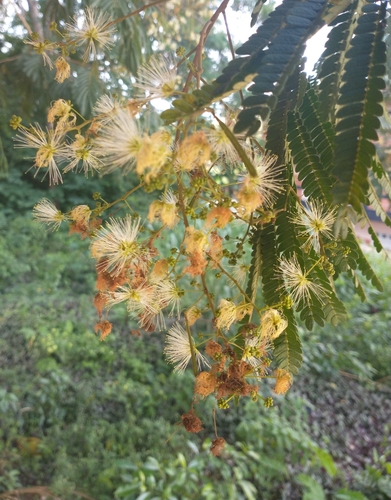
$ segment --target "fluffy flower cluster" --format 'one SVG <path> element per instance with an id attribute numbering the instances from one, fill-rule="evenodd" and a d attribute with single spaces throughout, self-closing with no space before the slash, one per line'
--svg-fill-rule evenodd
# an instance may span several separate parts
<path id="1" fill-rule="evenodd" d="M 94 302 L 99 318 L 95 328 L 102 341 L 114 328 L 108 319 L 112 307 L 123 304 L 140 330 L 148 332 L 165 329 L 165 316 L 174 317 L 176 322 L 169 328 L 165 340 L 164 354 L 176 373 L 181 374 L 191 365 L 196 379 L 194 401 L 213 394 L 220 409 L 228 408 L 231 400 L 248 397 L 258 401 L 261 379 L 267 376 L 276 378 L 275 393 L 284 394 L 292 383 L 292 374 L 280 368 L 271 368 L 273 347 L 282 345 L 291 331 L 288 327 L 288 309 L 293 306 L 299 310 L 315 299 L 321 302 L 327 296 L 317 272 L 317 266 L 327 261 L 325 250 L 331 238 L 336 213 L 318 202 L 310 201 L 304 206 L 294 197 L 288 201 L 285 168 L 272 153 L 264 151 L 258 143 L 239 136 L 234 138 L 234 114 L 227 112 L 226 125 L 219 119 L 216 128 L 194 112 L 189 120 L 179 121 L 174 133 L 169 127 L 149 131 L 142 114 L 152 99 L 184 97 L 178 86 L 177 68 L 172 59 L 154 56 L 139 68 L 130 101 L 105 94 L 95 103 L 92 119 L 82 121 L 71 102 L 61 99 L 53 102 L 48 113 L 49 128 L 45 130 L 38 125 L 23 128 L 17 116 L 13 118 L 13 126 L 18 129 L 17 145 L 35 150 L 33 168 L 47 175 L 51 184 L 62 182 L 62 173 L 75 172 L 108 174 L 116 170 L 131 176 L 130 190 L 114 202 L 108 202 L 95 193 L 96 206 L 80 205 L 64 213 L 46 198 L 36 205 L 33 212 L 35 220 L 53 230 L 67 223 L 70 231 L 90 240 L 90 251 L 96 262 L 96 293 Z M 298 252 L 284 255 L 277 236 L 278 268 L 268 270 L 275 278 L 276 302 L 261 310 L 256 296 L 260 267 L 265 265 L 263 250 L 255 247 L 250 260 L 249 243 L 272 221 L 277 220 L 283 210 L 290 213 L 281 214 L 298 227 Z M 83 47 L 85 62 L 94 57 L 99 48 L 109 48 L 113 41 L 114 23 L 106 13 L 87 8 L 83 17 L 67 25 L 67 39 L 73 48 Z M 203 424 L 192 409 L 182 416 L 182 424 L 190 432 L 200 432 Z M 56 80 L 61 83 L 72 74 L 64 52 L 56 61 Z M 149 201 L 152 193 L 159 193 L 150 203 L 146 213 L 132 201 L 131 194 L 144 188 Z M 33 40 L 29 44 L 44 57 L 46 64 L 52 64 L 47 52 L 57 49 L 55 44 Z M 211 452 L 221 451 L 224 441 L 216 436 Z M 112 216 L 126 206 L 129 214 L 121 218 Z M 271 406 L 270 398 L 265 398 L 265 406 Z M 190 94 L 184 106 L 193 102 Z M 187 308 L 182 315 L 183 301 Z"/>

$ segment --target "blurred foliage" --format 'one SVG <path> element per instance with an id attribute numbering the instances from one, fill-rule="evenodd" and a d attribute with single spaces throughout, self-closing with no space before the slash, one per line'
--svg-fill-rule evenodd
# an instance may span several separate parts
<path id="1" fill-rule="evenodd" d="M 348 321 L 337 326 L 327 325 L 322 328 L 316 328 L 311 332 L 306 332 L 303 327 L 299 330 L 307 345 L 305 367 L 321 375 L 335 376 L 341 370 L 351 373 L 362 379 L 368 379 L 381 382 L 390 382 L 391 342 L 391 331 L 389 327 L 391 320 L 391 310 L 389 304 L 389 298 L 391 294 L 391 287 L 389 261 L 371 252 L 371 262 L 375 263 L 378 275 L 382 277 L 385 290 L 381 293 L 374 288 L 366 287 L 367 302 L 363 304 L 358 296 L 353 294 L 353 286 L 350 282 L 340 280 L 337 284 L 337 290 L 341 297 L 345 297 L 345 302 L 348 312 Z"/>

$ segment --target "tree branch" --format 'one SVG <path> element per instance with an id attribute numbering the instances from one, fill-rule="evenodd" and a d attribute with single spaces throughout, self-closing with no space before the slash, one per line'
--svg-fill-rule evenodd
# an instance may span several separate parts
<path id="1" fill-rule="evenodd" d="M 197 76 L 197 88 L 199 87 L 201 72 L 202 74 L 202 53 L 206 40 L 210 33 L 220 14 L 226 10 L 229 0 L 223 0 L 223 1 L 208 22 L 205 24 L 200 33 L 200 40 L 198 44 L 194 50 L 190 52 L 196 52 L 193 61 L 194 70 L 192 69 L 190 71 L 186 82 L 183 91 L 187 92 L 192 76 Z"/>
<path id="2" fill-rule="evenodd" d="M 27 0 L 29 7 L 29 12 L 34 32 L 38 33 L 39 36 L 43 41 L 44 37 L 43 27 L 39 16 L 39 12 L 38 5 L 36 0 Z"/>

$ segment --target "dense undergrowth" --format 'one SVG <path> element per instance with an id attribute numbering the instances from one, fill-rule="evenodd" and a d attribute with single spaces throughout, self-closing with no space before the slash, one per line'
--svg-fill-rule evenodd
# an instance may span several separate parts
<path id="1" fill-rule="evenodd" d="M 359 499 L 382 500 L 391 497 L 390 386 L 391 346 L 390 319 L 391 274 L 384 263 L 378 262 L 376 266 L 385 286 L 384 294 L 368 289 L 369 305 L 362 305 L 357 298 L 349 299 L 349 323 L 304 334 L 306 363 L 291 392 L 268 409 L 259 404 L 242 405 L 216 413 L 220 434 L 230 443 L 221 458 L 214 458 L 208 450 L 214 434 L 211 417 L 204 430 L 196 435 L 187 434 L 177 423 L 190 406 L 192 376 L 176 376 L 162 356 L 163 333 L 134 336 L 125 310 L 113 311 L 114 333 L 101 343 L 94 332 L 96 314 L 92 304 L 94 285 L 94 268 L 87 251 L 88 243 L 60 232 L 52 234 L 43 231 L 26 216 L 2 216 L 0 220 L 1 337 L 0 346 L 0 493 L 34 485 L 47 486 L 63 500 L 80 498 L 78 491 L 97 499 L 205 498 L 210 499 Z M 345 283 L 339 283 L 341 296 L 348 296 Z M 212 403 L 207 402 L 203 414 L 212 414 Z"/>

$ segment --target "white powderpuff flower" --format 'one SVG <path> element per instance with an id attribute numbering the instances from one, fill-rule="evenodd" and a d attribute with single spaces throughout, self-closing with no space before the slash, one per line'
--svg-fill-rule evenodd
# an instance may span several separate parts
<path id="1" fill-rule="evenodd" d="M 302 212 L 292 219 L 294 223 L 303 227 L 304 228 L 300 231 L 300 235 L 309 237 L 305 243 L 305 246 L 311 244 L 316 252 L 320 253 L 321 245 L 320 237 L 323 236 L 330 239 L 333 235 L 333 227 L 336 217 L 336 208 L 328 209 L 321 201 L 313 201 L 307 202 L 307 207 L 302 207 Z"/>
<path id="2" fill-rule="evenodd" d="M 92 211 L 91 210 L 87 205 L 78 205 L 71 210 L 69 214 L 69 217 L 72 221 L 80 223 L 84 225 L 87 225 L 90 219 Z"/>
<path id="3" fill-rule="evenodd" d="M 81 162 L 79 170 L 83 170 L 87 177 L 88 171 L 99 171 L 101 164 L 100 159 L 93 153 L 91 142 L 81 135 L 77 134 L 73 143 L 66 145 L 64 155 L 65 159 L 69 162 L 62 172 L 66 173 L 77 168 Z"/>
<path id="4" fill-rule="evenodd" d="M 107 94 L 105 94 L 98 98 L 93 108 L 93 112 L 95 115 L 104 114 L 109 114 L 115 111 L 117 107 L 117 102 L 114 98 Z"/>
<path id="5" fill-rule="evenodd" d="M 177 204 L 178 200 L 177 196 L 175 195 L 171 189 L 168 189 L 161 197 L 161 201 L 166 204 L 169 204 L 174 206 Z"/>
<path id="6" fill-rule="evenodd" d="M 152 286 L 144 283 L 135 288 L 128 286 L 120 286 L 113 292 L 108 295 L 107 306 L 109 308 L 121 302 L 126 302 L 128 312 L 136 315 L 144 313 L 155 315 L 159 312 L 155 298 L 155 292 Z"/>
<path id="7" fill-rule="evenodd" d="M 138 316 L 139 321 L 139 325 L 141 328 L 145 328 L 150 331 L 151 324 L 153 325 L 156 331 L 166 330 L 165 318 L 161 310 L 157 312 L 153 311 L 144 311 L 144 313 Z"/>
<path id="8" fill-rule="evenodd" d="M 66 27 L 72 40 L 76 42 L 77 45 L 82 45 L 87 42 L 87 46 L 83 57 L 86 62 L 91 54 L 96 58 L 96 49 L 98 45 L 104 48 L 108 48 L 114 44 L 112 37 L 116 29 L 111 25 L 112 20 L 110 15 L 101 11 L 97 11 L 89 7 L 87 7 L 84 13 L 84 19 L 81 27 L 78 26 L 78 19 L 75 17 L 72 24 L 66 24 Z"/>
<path id="9" fill-rule="evenodd" d="M 237 305 L 233 302 L 225 299 L 221 299 L 219 305 L 218 311 L 218 315 L 216 319 L 216 324 L 217 328 L 219 328 L 228 330 L 234 322 L 239 321 L 247 314 L 250 314 L 252 310 L 252 306 L 249 304 L 244 302 Z"/>
<path id="10" fill-rule="evenodd" d="M 55 50 L 58 44 L 50 42 L 47 40 L 42 41 L 40 40 L 32 40 L 26 39 L 28 40 L 24 40 L 24 43 L 32 46 L 35 52 L 42 55 L 44 64 L 45 66 L 48 65 L 50 70 L 53 68 L 53 63 L 46 51 L 51 50 Z"/>
<path id="11" fill-rule="evenodd" d="M 164 98 L 168 97 L 174 93 L 177 79 L 177 70 L 173 61 L 169 58 L 161 56 L 152 56 L 147 63 L 140 66 L 138 70 L 138 76 L 134 87 L 143 93 L 143 98 L 146 94 L 148 99 L 160 98 Z"/>
<path id="12" fill-rule="evenodd" d="M 137 174 L 141 175 L 145 175 L 145 181 L 148 182 L 150 178 L 155 178 L 159 173 L 164 164 L 172 153 L 172 150 L 170 146 L 171 138 L 169 133 L 165 131 L 158 131 L 150 136 L 144 133 L 140 150 L 138 152 L 136 160 L 137 164 L 136 169 Z"/>
<path id="13" fill-rule="evenodd" d="M 167 227 L 172 228 L 179 222 L 178 212 L 177 205 L 178 200 L 171 190 L 168 190 L 161 196 L 160 201 L 156 201 L 152 202 L 149 209 L 148 218 L 150 222 L 154 221 L 156 217 L 160 217 L 163 223 L 167 225 Z"/>
<path id="14" fill-rule="evenodd" d="M 308 277 L 308 272 L 304 271 L 299 263 L 296 254 L 290 258 L 281 257 L 277 274 L 282 277 L 285 287 L 292 299 L 296 307 L 303 301 L 309 302 L 311 298 L 311 293 L 318 298 L 322 302 L 322 298 L 325 294 L 325 290 L 320 284 L 313 281 Z"/>
<path id="15" fill-rule="evenodd" d="M 244 351 L 243 353 L 242 360 L 245 361 L 251 365 L 257 370 L 261 369 L 262 363 L 261 357 L 265 356 L 267 351 L 270 349 L 270 345 L 267 340 L 262 340 L 258 335 L 254 335 L 245 339 Z"/>
<path id="16" fill-rule="evenodd" d="M 145 256 L 147 251 L 136 240 L 138 235 L 141 218 L 133 220 L 128 214 L 123 220 L 110 219 L 110 223 L 98 231 L 91 245 L 91 250 L 93 257 L 98 259 L 105 258 L 105 269 L 115 275 L 119 275 L 125 267 L 130 265 L 139 266 L 145 266 Z"/>
<path id="17" fill-rule="evenodd" d="M 232 324 L 236 321 L 236 304 L 231 301 L 225 299 L 221 299 L 218 310 L 218 316 L 216 320 L 216 324 L 217 328 L 221 329 L 223 328 L 228 330 Z"/>
<path id="18" fill-rule="evenodd" d="M 63 159 L 65 150 L 64 141 L 64 132 L 59 128 L 52 129 L 45 131 L 41 128 L 39 124 L 35 124 L 35 126 L 31 126 L 30 129 L 20 127 L 19 132 L 22 134 L 16 136 L 16 147 L 21 148 L 28 148 L 37 149 L 34 164 L 32 168 L 36 168 L 35 176 L 40 169 L 47 169 L 43 179 L 49 174 L 49 181 L 50 185 L 62 182 L 62 178 L 57 163 Z"/>
<path id="19" fill-rule="evenodd" d="M 49 199 L 44 198 L 35 205 L 33 209 L 33 217 L 35 221 L 48 225 L 50 230 L 57 230 L 60 226 L 63 221 L 67 219 L 67 216 L 57 209 L 53 203 Z"/>
<path id="20" fill-rule="evenodd" d="M 261 338 L 266 339 L 274 340 L 280 336 L 283 331 L 287 328 L 288 322 L 284 316 L 276 309 L 268 309 L 261 317 Z"/>
<path id="21" fill-rule="evenodd" d="M 201 365 L 210 366 L 205 357 L 197 349 L 192 338 L 190 340 L 188 334 L 178 322 L 168 331 L 165 342 L 166 344 L 164 351 L 168 363 L 175 364 L 174 372 L 181 374 L 183 374 L 192 357 L 192 350 L 194 352 L 199 370 L 203 367 Z"/>
<path id="22" fill-rule="evenodd" d="M 107 94 L 104 94 L 97 100 L 93 108 L 93 112 L 96 117 L 98 115 L 99 123 L 103 125 L 111 121 L 116 114 L 119 108 L 118 106 L 118 102 L 113 98 Z"/>
<path id="23" fill-rule="evenodd" d="M 177 316 L 178 320 L 180 316 L 180 311 L 181 307 L 180 302 L 184 294 L 184 290 L 181 289 L 176 283 L 168 279 L 164 279 L 156 283 L 156 292 L 159 302 L 161 308 L 167 307 L 171 305 L 171 310 L 169 314 L 171 316 L 176 311 Z"/>
<path id="24" fill-rule="evenodd" d="M 282 168 L 281 166 L 276 165 L 278 156 L 268 153 L 257 158 L 254 162 L 254 166 L 257 172 L 257 176 L 253 177 L 248 174 L 244 178 L 242 187 L 237 194 L 239 204 L 244 208 L 246 212 L 251 212 L 260 206 L 265 207 L 271 207 L 275 201 L 277 194 L 283 191 L 282 181 L 280 175 Z"/>
<path id="25" fill-rule="evenodd" d="M 143 138 L 135 120 L 127 110 L 120 110 L 113 118 L 101 131 L 95 143 L 94 150 L 96 155 L 102 157 L 105 163 L 103 169 L 104 173 L 108 173 L 112 171 L 117 167 L 122 167 L 126 173 L 133 168 L 139 154 L 143 146 Z"/>
<path id="26" fill-rule="evenodd" d="M 56 120 L 56 128 L 60 128 L 65 130 L 72 127 L 76 121 L 76 115 L 72 111 L 72 104 L 68 101 L 63 100 L 65 99 L 58 99 L 52 103 L 47 115 L 47 122 L 53 124 Z"/>
<path id="27" fill-rule="evenodd" d="M 268 153 L 267 153 L 257 158 L 254 165 L 257 171 L 258 175 L 255 182 L 257 191 L 260 193 L 264 201 L 263 204 L 268 206 L 273 204 L 276 194 L 283 191 L 283 187 L 281 183 L 281 179 L 278 177 L 284 167 L 277 165 L 278 156 Z"/>
<path id="28" fill-rule="evenodd" d="M 247 276 L 251 266 L 244 263 L 239 263 L 232 267 L 232 277 L 238 282 L 241 287 L 243 287 L 246 281 Z M 231 280 L 229 280 L 229 285 L 233 287 L 236 287 L 235 283 Z"/>

